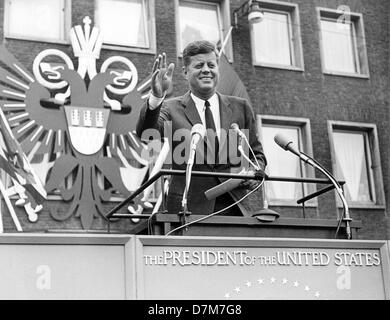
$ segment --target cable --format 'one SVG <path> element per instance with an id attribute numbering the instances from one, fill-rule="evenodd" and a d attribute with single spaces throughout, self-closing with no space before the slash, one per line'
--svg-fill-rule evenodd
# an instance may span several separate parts
<path id="1" fill-rule="evenodd" d="M 220 213 L 224 211 L 229 209 L 235 205 L 241 202 L 250 195 L 259 189 L 263 184 L 265 180 L 265 175 L 258 186 L 257 186 L 247 194 L 244 196 L 239 200 L 228 206 L 227 207 L 220 210 L 211 214 L 188 223 L 182 225 L 172 230 L 165 235 L 166 236 L 168 236 L 174 232 L 175 232 L 183 228 L 186 228 L 191 225 L 207 219 Z"/>
<path id="2" fill-rule="evenodd" d="M 252 149 L 248 140 L 245 134 L 243 134 L 242 137 L 243 139 L 246 143 L 256 163 L 257 167 L 253 164 L 253 162 L 248 158 L 250 157 L 246 156 L 241 145 L 238 148 L 238 149 L 243 157 L 250 163 L 253 165 L 256 170 L 260 170 L 261 167 L 255 154 L 254 153 L 253 149 Z"/>
<path id="3" fill-rule="evenodd" d="M 259 165 L 252 162 L 250 158 L 246 155 L 245 154 L 243 150 L 242 146 L 239 146 L 238 149 L 243 157 L 256 169 L 254 170 L 260 170 L 260 166 Z"/>
<path id="4" fill-rule="evenodd" d="M 343 36 L 344 36 L 349 39 L 351 36 L 346 34 L 344 33 L 346 32 L 339 32 L 327 29 L 323 29 L 322 27 L 315 27 L 310 30 L 312 30 L 330 33 L 337 34 Z M 276 19 L 275 19 L 268 17 L 265 19 L 269 20 L 274 21 L 281 24 L 285 25 L 298 27 L 303 28 L 303 25 L 301 24 L 291 22 L 287 22 Z M 364 36 L 357 36 L 355 31 L 354 35 L 351 35 L 356 39 L 360 39 L 364 40 L 368 39 Z M 385 41 L 382 41 L 378 40 L 378 42 L 385 43 Z M 344 25 L 346 24 L 342 23 L 340 24 Z M 338 20 L 336 19 L 335 19 L 336 21 Z M 353 22 L 352 19 L 351 22 Z"/>
<path id="5" fill-rule="evenodd" d="M 249 147 L 251 153 L 258 167 L 258 169 L 259 171 L 261 167 L 255 154 L 254 153 L 254 152 L 249 143 L 246 139 L 244 140 L 246 140 Z"/>

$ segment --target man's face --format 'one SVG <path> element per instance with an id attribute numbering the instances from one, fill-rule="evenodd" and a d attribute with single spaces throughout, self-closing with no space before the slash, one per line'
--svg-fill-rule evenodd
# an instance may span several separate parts
<path id="1" fill-rule="evenodd" d="M 214 52 L 211 53 L 199 54 L 191 57 L 191 61 L 189 65 L 183 68 L 184 75 L 188 82 L 190 87 L 191 92 L 197 96 L 202 99 L 208 99 L 215 93 L 219 78 L 219 68 L 217 58 Z"/>

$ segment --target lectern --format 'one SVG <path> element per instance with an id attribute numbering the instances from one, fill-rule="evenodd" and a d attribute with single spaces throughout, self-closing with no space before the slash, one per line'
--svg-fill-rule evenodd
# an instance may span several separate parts
<path id="1" fill-rule="evenodd" d="M 193 214 L 186 218 L 187 222 L 192 222 L 204 217 L 199 223 L 193 224 L 188 228 L 179 230 L 171 235 L 208 236 L 270 237 L 319 238 L 345 238 L 344 233 L 337 230 L 345 230 L 346 222 L 340 219 L 286 218 L 282 217 L 269 222 L 258 220 L 255 215 L 251 217 L 223 216 L 209 216 Z M 163 198 L 161 210 L 153 214 L 134 214 L 119 211 L 129 203 L 140 201 L 143 191 L 162 177 L 177 175 L 185 175 L 185 170 L 162 169 L 141 185 L 137 190 L 107 213 L 108 226 L 107 230 L 110 234 L 110 225 L 114 219 L 132 219 L 137 218 L 143 220 L 132 232 L 136 234 L 145 234 L 145 230 L 152 235 L 165 235 L 182 224 L 182 220 L 179 213 L 168 213 L 165 209 L 165 199 Z M 254 174 L 239 174 L 216 172 L 209 172 L 193 171 L 192 176 L 240 179 L 250 179 L 274 181 L 309 183 L 328 185 L 314 193 L 297 200 L 297 204 L 302 204 L 302 209 L 305 209 L 305 202 L 324 193 L 334 189 L 331 181 L 327 179 L 309 178 L 298 178 L 262 176 Z M 358 230 L 361 226 L 361 221 L 351 221 L 350 226 L 353 238 L 355 238 Z M 338 181 L 342 186 L 344 181 Z M 260 210 L 263 204 L 258 204 Z"/>

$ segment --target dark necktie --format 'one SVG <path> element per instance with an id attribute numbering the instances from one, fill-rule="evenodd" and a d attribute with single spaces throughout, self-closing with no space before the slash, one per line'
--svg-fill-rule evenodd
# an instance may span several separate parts
<path id="1" fill-rule="evenodd" d="M 207 133 L 207 144 L 210 146 L 211 150 L 215 150 L 215 160 L 214 158 L 215 163 L 218 163 L 219 143 L 217 135 L 216 128 L 212 112 L 210 109 L 210 103 L 206 99 L 205 104 L 205 118 Z M 206 158 L 209 159 L 209 157 Z"/>

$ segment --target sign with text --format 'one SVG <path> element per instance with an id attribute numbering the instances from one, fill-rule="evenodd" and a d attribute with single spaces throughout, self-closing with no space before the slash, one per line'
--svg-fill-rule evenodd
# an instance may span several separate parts
<path id="1" fill-rule="evenodd" d="M 196 300 L 213 299 L 219 300 L 254 299 L 389 299 L 390 275 L 388 241 L 378 241 L 291 239 L 200 237 L 178 237 L 84 234 L 1 234 L 0 239 L 0 299 L 138 299 L 175 300 L 192 299 Z"/>
<path id="2" fill-rule="evenodd" d="M 138 262 L 137 271 L 138 299 L 331 299 L 389 299 L 389 259 L 386 241 L 360 241 L 276 239 L 241 239 L 186 237 L 162 238 L 158 237 L 150 238 L 137 237 L 137 256 Z"/>

